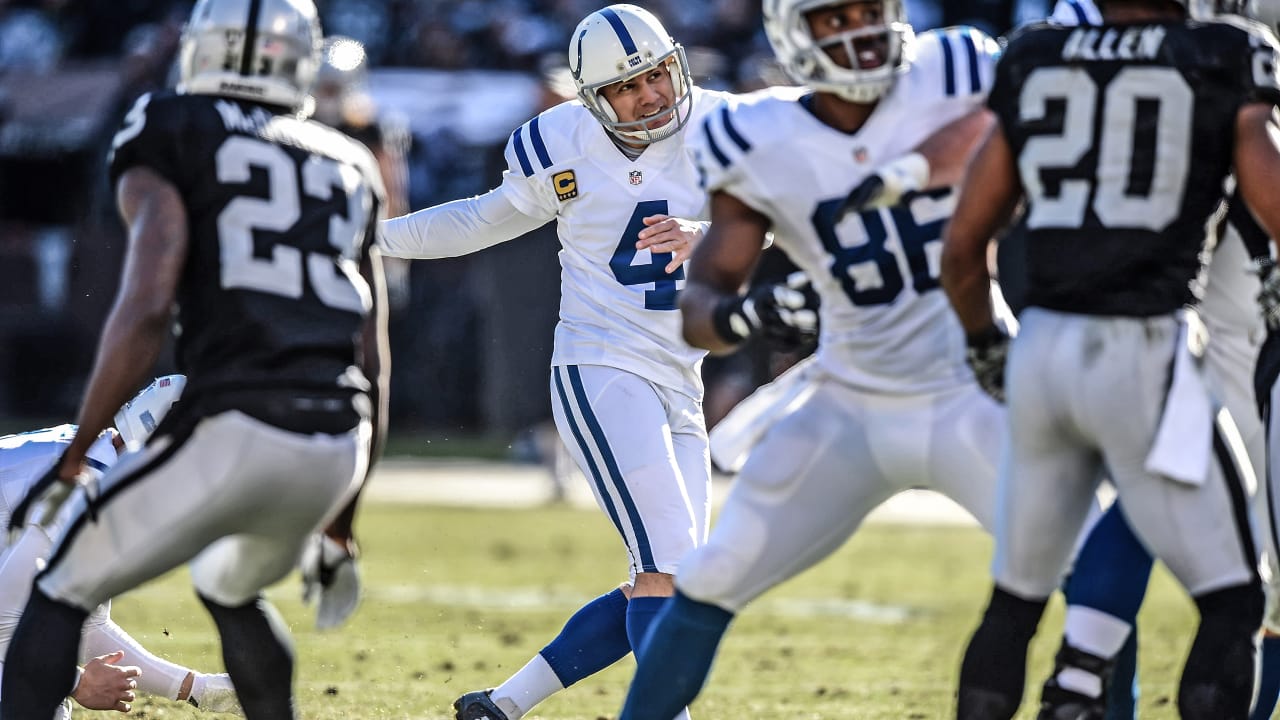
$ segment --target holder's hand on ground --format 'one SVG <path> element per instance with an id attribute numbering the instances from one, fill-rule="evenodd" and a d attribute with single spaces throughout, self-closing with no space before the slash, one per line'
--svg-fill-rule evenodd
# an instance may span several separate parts
<path id="1" fill-rule="evenodd" d="M 647 226 L 638 233 L 637 250 L 648 249 L 654 254 L 665 253 L 672 253 L 674 258 L 665 266 L 665 272 L 669 274 L 674 273 L 688 259 L 697 243 L 703 236 L 703 227 L 702 223 L 660 214 L 645 217 L 642 221 Z"/>
<path id="2" fill-rule="evenodd" d="M 132 704 L 136 698 L 137 678 L 142 674 L 139 667 L 117 665 L 124 657 L 124 651 L 116 652 L 91 659 L 85 666 L 72 696 L 82 707 L 92 710 L 113 710 L 123 713 L 130 712 Z"/>
<path id="3" fill-rule="evenodd" d="M 300 562 L 303 584 L 303 603 L 308 604 L 317 601 L 316 627 L 321 630 L 333 628 L 343 624 L 356 608 L 360 600 L 361 586 L 356 560 L 357 550 L 353 539 L 348 539 L 345 544 L 323 533 L 315 533 L 308 540 Z"/>

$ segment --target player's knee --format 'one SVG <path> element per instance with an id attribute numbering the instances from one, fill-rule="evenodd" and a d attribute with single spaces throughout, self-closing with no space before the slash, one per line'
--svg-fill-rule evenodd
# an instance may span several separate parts
<path id="1" fill-rule="evenodd" d="M 751 564 L 729 548 L 714 543 L 702 547 L 685 558 L 676 583 L 680 593 L 700 602 L 716 605 L 738 611 L 747 600 L 739 598 Z"/>

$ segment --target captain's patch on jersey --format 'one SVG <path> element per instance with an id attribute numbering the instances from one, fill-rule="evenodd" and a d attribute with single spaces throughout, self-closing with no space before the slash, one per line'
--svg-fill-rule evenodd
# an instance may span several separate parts
<path id="1" fill-rule="evenodd" d="M 575 174 L 573 170 L 566 170 L 555 174 L 552 178 L 552 184 L 557 196 L 560 201 L 564 201 L 578 197 L 578 192 Z"/>
<path id="2" fill-rule="evenodd" d="M 629 172 L 629 181 L 631 185 L 641 185 L 643 182 L 643 175 L 642 171 L 634 170 Z"/>

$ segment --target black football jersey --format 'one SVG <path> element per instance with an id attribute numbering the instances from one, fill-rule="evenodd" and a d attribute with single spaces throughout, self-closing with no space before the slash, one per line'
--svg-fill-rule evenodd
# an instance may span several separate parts
<path id="1" fill-rule="evenodd" d="M 1223 199 L 1224 180 L 1231 170 L 1236 116 L 1246 102 L 1279 102 L 1276 47 L 1259 32 L 1240 22 L 1114 25 L 1069 28 L 1034 25 L 1014 34 L 1000 63 L 988 106 L 996 113 L 1011 148 L 1027 198 L 1026 231 L 1027 304 L 1074 313 L 1143 316 L 1168 313 L 1193 300 L 1192 282 L 1198 272 L 1208 219 Z"/>
<path id="2" fill-rule="evenodd" d="M 113 141 L 110 172 L 113 184 L 130 168 L 145 166 L 171 182 L 183 196 L 188 216 L 189 250 L 178 291 L 177 365 L 188 378 L 187 393 L 229 388 L 330 389 L 362 384 L 356 368 L 363 322 L 371 307 L 371 292 L 358 267 L 375 238 L 377 213 L 383 202 L 380 176 L 368 150 L 335 130 L 258 104 L 210 96 L 165 94 L 140 97 Z"/>

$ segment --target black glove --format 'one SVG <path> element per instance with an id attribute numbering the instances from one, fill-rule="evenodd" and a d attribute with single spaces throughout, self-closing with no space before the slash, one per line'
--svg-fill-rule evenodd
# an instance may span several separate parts
<path id="1" fill-rule="evenodd" d="M 802 272 L 791 273 L 785 282 L 764 284 L 753 288 L 747 295 L 726 299 L 717 307 L 713 318 L 716 331 L 724 340 L 736 344 L 744 341 L 752 335 L 759 335 L 772 346 L 782 351 L 792 351 L 816 342 L 818 334 L 818 296 Z"/>
<path id="2" fill-rule="evenodd" d="M 1280 271 L 1274 261 L 1268 258 L 1257 262 L 1256 266 L 1261 282 L 1261 286 L 1257 298 L 1261 311 L 1262 317 L 1268 330 L 1273 332 L 1280 329 Z"/>
<path id="3" fill-rule="evenodd" d="M 970 335 L 966 339 L 966 360 L 972 371 L 977 382 L 983 391 L 999 402 L 1005 403 L 1005 373 L 1010 337 L 997 326 L 993 325 L 986 329 Z"/>

